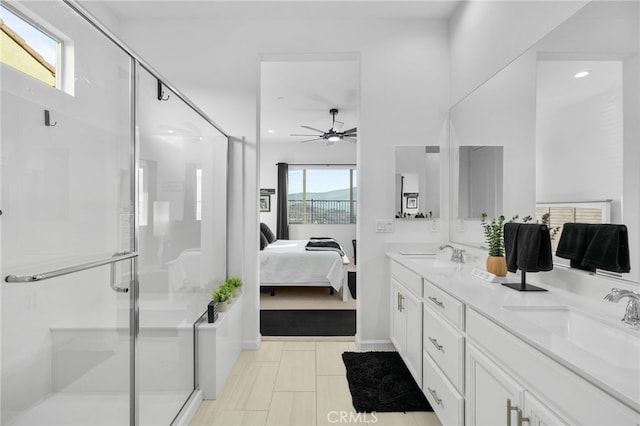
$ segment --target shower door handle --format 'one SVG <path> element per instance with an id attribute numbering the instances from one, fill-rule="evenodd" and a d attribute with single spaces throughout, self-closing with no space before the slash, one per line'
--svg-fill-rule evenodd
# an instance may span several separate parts
<path id="1" fill-rule="evenodd" d="M 115 275 L 116 277 L 116 263 L 120 260 L 110 263 L 110 287 L 115 291 L 121 293 L 127 293 L 130 288 L 120 287 L 117 285 Z M 118 252 L 113 255 L 113 258 L 120 257 L 124 255 L 130 254 L 130 252 Z M 121 260 L 128 259 L 126 258 L 120 259 Z M 137 257 L 137 252 L 136 255 Z"/>
<path id="2" fill-rule="evenodd" d="M 125 260 L 134 258 L 138 256 L 138 252 L 119 252 L 108 258 L 82 264 L 47 272 L 34 274 L 22 275 L 7 275 L 5 278 L 5 282 L 10 283 L 19 283 L 36 282 L 45 280 L 90 269 L 106 265 L 112 265 L 112 270 L 113 272 L 115 263 Z M 113 273 L 112 277 L 116 275 Z"/>

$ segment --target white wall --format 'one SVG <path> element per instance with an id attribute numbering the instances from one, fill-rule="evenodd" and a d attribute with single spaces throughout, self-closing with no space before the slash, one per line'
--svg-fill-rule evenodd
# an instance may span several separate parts
<path id="1" fill-rule="evenodd" d="M 384 247 L 385 241 L 445 241 L 446 230 L 441 227 L 434 233 L 419 224 L 397 225 L 395 234 L 378 234 L 374 232 L 376 219 L 394 219 L 394 146 L 411 141 L 418 145 L 446 145 L 446 117 L 448 105 L 448 50 L 446 22 L 421 20 L 343 20 L 329 31 L 324 20 L 238 19 L 191 21 L 133 21 L 123 23 L 123 39 L 197 103 L 229 133 L 247 137 L 244 168 L 246 199 L 244 230 L 244 252 L 229 255 L 244 256 L 243 276 L 250 289 L 246 307 L 245 342 L 257 340 L 258 331 L 253 316 L 258 309 L 257 279 L 258 223 L 257 203 L 259 174 L 256 165 L 258 150 L 256 143 L 259 58 L 263 55 L 277 53 L 359 53 L 361 59 L 359 140 L 357 148 L 360 187 L 357 235 L 360 246 L 358 257 L 360 291 L 359 295 L 358 340 L 365 343 L 388 342 L 388 304 Z M 197 80 L 206 81 L 206 85 L 194 85 Z"/>

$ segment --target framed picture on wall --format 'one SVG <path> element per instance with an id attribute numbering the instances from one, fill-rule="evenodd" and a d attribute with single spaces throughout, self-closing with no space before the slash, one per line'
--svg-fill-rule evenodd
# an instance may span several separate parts
<path id="1" fill-rule="evenodd" d="M 409 209 L 413 209 L 417 208 L 417 197 L 406 197 L 406 208 Z"/>
<path id="2" fill-rule="evenodd" d="M 260 195 L 259 202 L 260 208 L 260 212 L 270 212 L 271 208 L 270 195 L 266 194 L 268 195 Z"/>

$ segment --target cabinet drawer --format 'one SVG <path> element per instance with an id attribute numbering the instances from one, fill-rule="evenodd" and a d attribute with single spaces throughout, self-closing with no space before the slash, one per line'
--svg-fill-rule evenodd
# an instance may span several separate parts
<path id="1" fill-rule="evenodd" d="M 390 267 L 391 276 L 394 278 L 405 287 L 419 297 L 422 297 L 422 277 L 405 267 L 394 261 L 392 261 Z"/>
<path id="2" fill-rule="evenodd" d="M 464 399 L 449 382 L 430 357 L 426 353 L 423 356 L 423 392 L 443 425 L 462 425 L 464 422 Z"/>
<path id="3" fill-rule="evenodd" d="M 429 307 L 424 307 L 423 345 L 424 349 L 431 357 L 460 393 L 463 393 L 464 387 L 464 348 L 465 340 L 462 334 Z"/>
<path id="4" fill-rule="evenodd" d="M 437 312 L 442 315 L 450 321 L 460 330 L 464 330 L 464 313 L 465 309 L 464 304 L 432 284 L 425 280 L 424 283 L 424 294 L 425 304 L 433 308 Z"/>

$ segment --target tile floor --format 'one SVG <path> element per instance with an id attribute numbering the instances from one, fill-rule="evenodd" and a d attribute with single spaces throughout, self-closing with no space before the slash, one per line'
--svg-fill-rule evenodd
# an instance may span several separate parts
<path id="1" fill-rule="evenodd" d="M 384 426 L 435 426 L 440 424 L 434 413 L 420 412 L 398 413 L 356 413 L 353 408 L 341 356 L 343 351 L 356 351 L 354 342 L 336 341 L 263 341 L 259 351 L 243 351 L 218 399 L 204 401 L 191 422 L 191 426 L 277 425 L 282 426 L 365 424 Z"/>

